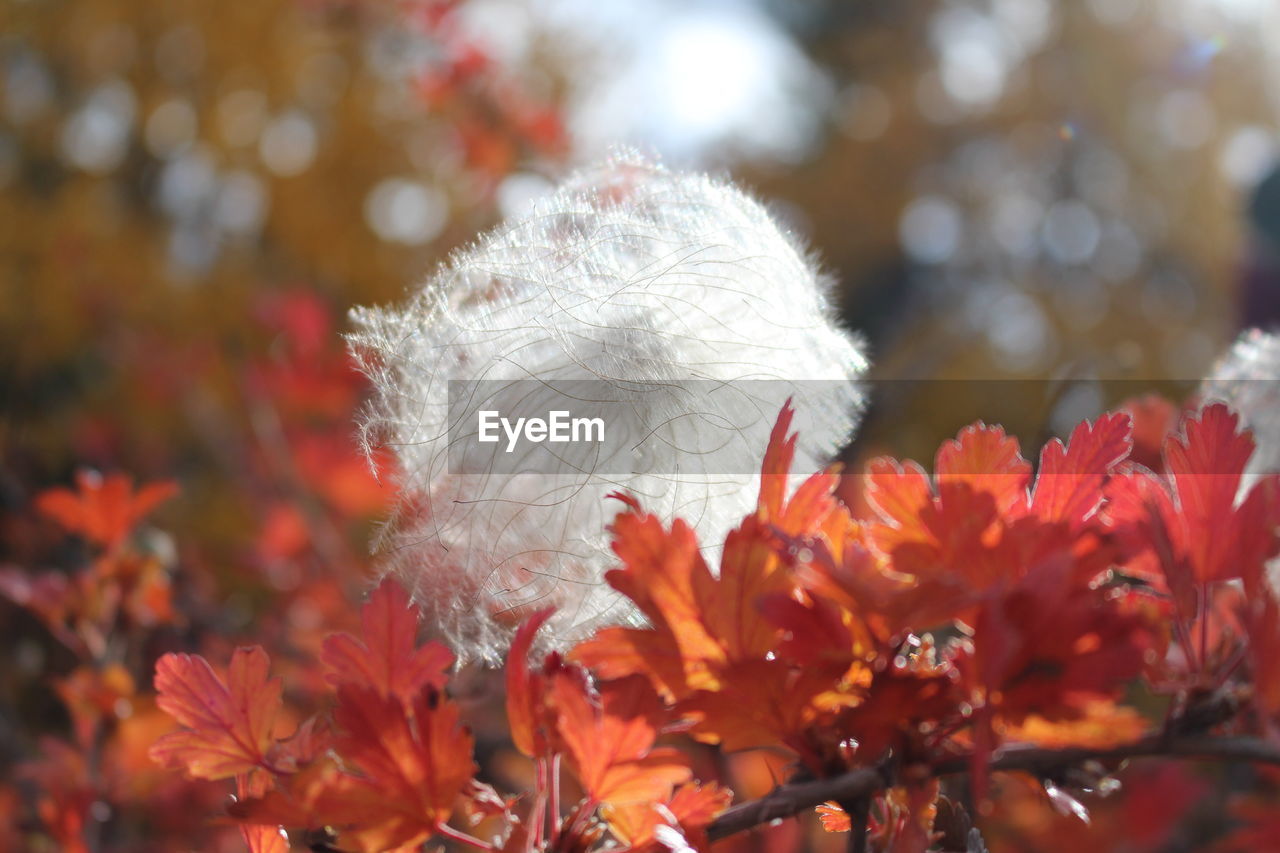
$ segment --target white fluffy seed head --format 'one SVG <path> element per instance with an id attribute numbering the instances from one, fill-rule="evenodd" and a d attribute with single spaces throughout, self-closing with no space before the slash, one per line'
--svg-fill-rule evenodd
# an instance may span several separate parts
<path id="1" fill-rule="evenodd" d="M 634 155 L 621 155 L 574 176 L 521 220 L 505 223 L 445 263 L 403 307 L 355 309 L 351 347 L 376 388 L 363 428 L 368 445 L 386 444 L 396 455 L 401 501 L 382 538 L 386 569 L 399 577 L 461 659 L 500 660 L 517 622 L 534 609 L 555 605 L 551 642 L 565 647 L 605 624 L 636 624 L 639 615 L 602 580 L 613 561 L 606 528 L 621 506 L 606 495 L 623 489 L 664 519 L 683 518 L 695 526 L 702 543 L 717 543 L 753 507 L 767 431 L 778 409 L 739 416 L 729 405 L 708 414 L 707 403 L 685 395 L 654 393 L 652 404 L 608 411 L 609 426 L 641 441 L 658 433 L 622 470 L 616 465 L 520 473 L 505 459 L 503 473 L 453 473 L 449 461 L 448 380 L 604 380 L 622 387 L 660 390 L 678 380 L 771 380 L 788 388 L 802 425 L 796 471 L 814 471 L 829 461 L 853 429 L 861 401 L 853 379 L 867 365 L 859 344 L 835 326 L 824 283 L 814 265 L 759 204 L 731 185 L 705 176 L 674 173 Z M 737 464 L 686 465 L 688 449 L 715 445 L 721 432 L 741 433 L 746 420 L 765 426 Z"/>

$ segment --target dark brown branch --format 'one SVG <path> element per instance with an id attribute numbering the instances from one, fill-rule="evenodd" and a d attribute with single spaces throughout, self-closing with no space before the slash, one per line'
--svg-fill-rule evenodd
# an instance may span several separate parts
<path id="1" fill-rule="evenodd" d="M 1026 771 L 1042 776 L 1049 776 L 1086 761 L 1113 761 L 1141 757 L 1170 757 L 1227 761 L 1246 761 L 1280 766 L 1280 745 L 1249 737 L 1174 736 L 1153 735 L 1129 744 L 1105 749 L 1074 747 L 1051 749 L 1022 744 L 1011 745 L 997 751 L 989 765 L 992 771 Z M 853 802 L 871 795 L 887 786 L 887 778 L 876 768 L 859 768 L 834 778 L 784 785 L 762 798 L 730 808 L 708 826 L 708 838 L 713 841 L 782 818 L 791 817 L 828 801 Z M 961 756 L 940 762 L 925 770 L 928 776 L 941 776 L 964 772 L 968 769 L 968 757 Z"/>
<path id="2" fill-rule="evenodd" d="M 867 847 L 867 830 L 871 801 L 870 797 L 861 797 L 851 802 L 847 801 L 841 802 L 841 806 L 850 817 L 851 829 L 848 850 L 852 853 L 866 853 Z"/>

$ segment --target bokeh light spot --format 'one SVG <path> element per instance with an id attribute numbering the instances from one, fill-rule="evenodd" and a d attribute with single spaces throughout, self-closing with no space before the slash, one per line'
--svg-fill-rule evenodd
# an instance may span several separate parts
<path id="1" fill-rule="evenodd" d="M 958 248 L 962 234 L 962 223 L 959 211 L 952 202 L 938 196 L 926 196 L 915 200 L 909 204 L 902 217 L 899 230 L 900 241 L 905 251 L 916 261 L 927 264 L 939 264 L 951 258 Z"/>
<path id="2" fill-rule="evenodd" d="M 448 219 L 448 201 L 440 191 L 423 183 L 402 178 L 391 178 L 378 183 L 366 197 L 364 211 L 366 221 L 374 232 L 383 240 L 413 245 L 425 244 L 439 235 Z"/>
<path id="3" fill-rule="evenodd" d="M 266 126 L 259 143 L 259 154 L 267 168 L 279 177 L 294 177 L 304 172 L 313 164 L 318 148 L 318 136 L 314 123 L 302 111 L 290 110 L 276 117 Z"/>
<path id="4" fill-rule="evenodd" d="M 122 79 L 102 84 L 90 94 L 82 106 L 72 115 L 64 126 L 61 139 L 63 155 L 69 163 L 89 173 L 105 174 L 118 167 L 126 155 L 135 117 L 136 101 L 133 91 Z"/>
<path id="5" fill-rule="evenodd" d="M 197 115 L 190 102 L 184 99 L 174 98 L 162 103 L 153 110 L 146 124 L 144 134 L 148 150 L 154 155 L 161 158 L 167 158 L 186 149 L 194 141 L 197 130 Z"/>

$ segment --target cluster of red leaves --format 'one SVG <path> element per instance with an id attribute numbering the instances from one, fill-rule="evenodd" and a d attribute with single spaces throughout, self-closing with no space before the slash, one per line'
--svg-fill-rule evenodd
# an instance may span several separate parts
<path id="1" fill-rule="evenodd" d="M 666 526 L 634 505 L 615 522 L 616 550 L 624 565 L 608 579 L 649 617 L 648 628 L 606 628 L 571 654 L 606 680 L 644 676 L 698 738 L 732 749 L 785 747 L 815 776 L 831 776 L 861 766 L 884 767 L 888 778 L 930 778 L 904 771 L 965 757 L 979 802 L 986 791 L 988 760 L 1003 742 L 1102 748 L 1137 739 L 1151 727 L 1139 711 L 1118 701 L 1139 679 L 1183 708 L 1225 685 L 1247 657 L 1256 685 L 1254 723 L 1264 731 L 1275 723 L 1277 608 L 1263 568 L 1278 551 L 1276 477 L 1263 478 L 1239 504 L 1235 498 L 1254 443 L 1227 408 L 1216 404 L 1185 420 L 1184 434 L 1165 439 L 1163 478 L 1129 460 L 1132 424 L 1126 413 L 1079 425 L 1066 445 L 1055 440 L 1042 450 L 1036 477 L 1014 440 L 997 427 L 974 425 L 939 450 L 932 480 L 917 464 L 877 459 L 865 474 L 869 518 L 855 519 L 831 497 L 834 473 L 814 475 L 785 500 L 783 488 L 795 438 L 784 439 L 791 414 L 784 411 L 767 454 L 758 510 L 727 538 L 718 574 L 707 567 L 686 524 Z M 931 843 L 929 783 L 921 781 L 880 797 L 869 819 L 875 842 L 886 850 L 923 850 Z M 1246 596 L 1237 595 L 1230 581 L 1243 581 Z"/>
<path id="2" fill-rule="evenodd" d="M 506 670 L 509 736 L 535 767 L 533 792 L 510 800 L 476 779 L 473 744 L 447 686 L 454 655 L 436 643 L 416 644 L 417 617 L 400 589 L 384 584 L 363 608 L 361 637 L 338 633 L 317 644 L 332 707 L 298 725 L 261 648 L 235 650 L 224 677 L 197 655 L 169 654 L 157 664 L 154 698 L 139 690 L 116 639 L 173 623 L 168 564 L 137 546 L 131 534 L 149 511 L 174 492 L 166 483 L 134 489 L 124 477 L 81 476 L 77 490 L 53 489 L 36 500 L 37 510 L 89 544 L 93 558 L 80 574 L 0 572 L 0 591 L 35 614 L 83 662 L 53 686 L 72 716 L 73 740 L 47 739 L 18 775 L 39 792 L 32 806 L 45 834 L 67 850 L 82 850 L 98 804 L 134 799 L 211 811 L 210 788 L 176 786 L 146 769 L 145 754 L 198 780 L 235 780 L 239 831 L 252 850 L 288 850 L 281 828 L 299 829 L 337 850 L 408 850 L 437 835 L 487 850 L 580 850 L 615 842 L 637 851 L 706 846 L 706 827 L 729 802 L 727 789 L 694 781 L 690 758 L 658 739 L 679 731 L 729 750 L 785 750 L 808 776 L 832 777 L 859 767 L 879 767 L 893 785 L 869 805 L 865 826 L 874 849 L 908 851 L 948 844 L 950 803 L 931 769 L 967 761 L 979 801 L 987 788 L 987 761 L 1007 742 L 1093 749 L 1121 744 L 1162 728 L 1123 700 L 1137 684 L 1168 699 L 1164 732 L 1179 732 L 1203 698 L 1226 695 L 1245 710 L 1230 720 L 1231 731 L 1275 737 L 1280 715 L 1280 607 L 1263 572 L 1279 549 L 1280 477 L 1261 477 L 1238 497 L 1253 441 L 1224 406 L 1211 406 L 1186 419 L 1181 434 L 1166 437 L 1157 472 L 1133 462 L 1128 416 L 1108 415 L 1042 450 L 1037 475 L 999 428 L 972 426 L 940 449 L 931 478 L 916 464 L 878 459 L 866 473 L 867 517 L 856 518 L 832 496 L 836 472 L 821 472 L 786 494 L 794 441 L 785 409 L 767 451 L 758 506 L 727 539 L 714 573 L 685 523 L 664 524 L 628 497 L 613 529 L 620 566 L 607 580 L 648 616 L 647 628 L 608 627 L 567 654 L 528 660 L 545 611 L 519 630 Z M 1221 849 L 1244 849 L 1269 830 L 1267 794 L 1229 803 L 1241 825 Z M 1001 825 L 1030 833 L 1044 825 L 1006 779 L 994 792 L 1017 807 Z M 1142 821 L 1157 845 L 1169 825 L 1128 799 L 1116 825 Z M 821 816 L 832 831 L 851 828 L 850 816 L 833 803 Z M 1068 812 L 1081 809 L 1062 788 L 1049 784 L 1049 799 Z M 2 789 L 0 805 L 11 815 L 19 805 L 13 789 Z M 1182 778 L 1169 790 L 1191 796 L 1197 784 Z M 573 804 L 560 802 L 566 784 L 583 795 Z M 167 734 L 161 711 L 181 726 Z M 466 834 L 482 825 L 492 841 Z"/>
<path id="3" fill-rule="evenodd" d="M 399 0 L 392 4 L 361 0 L 301 0 L 302 5 L 374 16 L 395 15 L 398 27 L 406 27 L 430 46 L 429 59 L 414 73 L 413 84 L 426 109 L 451 133 L 464 164 L 485 192 L 492 192 L 499 180 L 513 172 L 522 162 L 537 161 L 556 163 L 568 154 L 568 133 L 558 99 L 529 85 L 529 74 L 511 66 L 464 23 L 466 4 L 460 0 Z"/>
<path id="4" fill-rule="evenodd" d="M 1128 421 L 1115 415 L 1078 429 L 1067 449 L 1055 442 L 1042 455 L 1040 481 L 1030 491 L 1030 466 L 999 428 L 970 427 L 938 453 L 933 484 L 918 466 L 880 459 L 869 468 L 868 492 L 877 517 L 856 521 L 831 495 L 835 473 L 816 474 L 785 501 L 782 490 L 795 439 L 783 440 L 791 413 L 783 412 L 766 460 L 760 507 L 726 541 L 718 576 L 705 565 L 687 527 L 678 522 L 669 529 L 637 509 L 618 518 L 616 549 L 626 565 L 608 578 L 647 614 L 651 628 L 607 628 L 573 653 L 605 679 L 643 673 L 680 711 L 695 717 L 694 734 L 732 749 L 768 746 L 790 747 L 813 773 L 825 774 L 880 761 L 890 750 L 901 760 L 956 748 L 985 760 L 999 731 L 1035 720 L 1065 721 L 1112 713 L 1105 701 L 1141 671 L 1153 631 L 1129 593 L 1095 583 L 1113 558 L 1096 512 L 1104 480 L 1127 453 Z M 920 636 L 950 636 L 943 649 Z"/>
<path id="5" fill-rule="evenodd" d="M 557 103 L 535 93 L 528 83 L 472 36 L 461 21 L 460 0 L 398 0 L 398 16 L 434 47 L 435 58 L 416 74 L 416 90 L 433 117 L 444 121 L 453 133 L 466 166 L 491 190 L 499 180 L 512 172 L 521 161 L 534 160 L 556 162 L 568 152 L 568 134 Z"/>
<path id="6" fill-rule="evenodd" d="M 282 684 L 268 677 L 268 657 L 260 647 L 236 649 L 224 681 L 202 657 L 170 653 L 159 660 L 156 672 L 157 703 L 184 728 L 159 740 L 151 749 L 153 759 L 200 779 L 235 779 L 237 788 L 236 814 L 248 821 L 241 827 L 253 851 L 284 851 L 289 846 L 277 826 L 344 826 L 344 839 L 363 851 L 395 849 L 421 841 L 449 816 L 454 799 L 472 774 L 470 737 L 460 729 L 457 708 L 443 698 L 444 674 L 454 657 L 437 643 L 415 648 L 416 618 L 400 590 L 384 585 L 364 608 L 362 641 L 344 633 L 330 636 L 322 654 L 330 682 L 337 688 L 336 732 L 314 717 L 285 739 L 278 738 L 277 725 L 282 709 Z"/>
<path id="7" fill-rule="evenodd" d="M 139 690 L 128 665 L 125 638 L 173 624 L 177 617 L 171 601 L 170 566 L 159 556 L 134 547 L 129 538 L 143 518 L 177 491 L 172 483 L 154 483 L 137 488 L 123 475 L 102 476 L 86 471 L 79 474 L 76 489 L 57 488 L 44 491 L 36 501 L 37 512 L 83 540 L 92 554 L 85 569 L 71 576 L 54 570 L 31 574 L 15 566 L 0 566 L 0 594 L 33 614 L 74 656 L 77 662 L 68 674 L 53 680 L 52 688 L 70 714 L 71 740 L 45 735 L 39 739 L 39 755 L 19 764 L 15 779 L 35 789 L 31 807 L 47 835 L 65 851 L 84 851 L 93 805 L 152 795 L 164 781 L 146 762 L 146 747 L 168 724 L 147 695 Z M 0 816 L 16 835 L 23 811 L 17 790 L 0 786 L 0 801 L 8 806 Z M 168 785 L 167 798 L 200 800 L 201 792 Z"/>
<path id="8" fill-rule="evenodd" d="M 168 570 L 159 558 L 124 547 L 135 526 L 158 505 L 177 493 L 174 483 L 153 483 L 134 491 L 130 478 L 119 474 L 104 477 L 87 470 L 77 475 L 77 489 L 55 488 L 43 492 L 36 502 L 37 512 L 84 539 L 97 553 L 88 570 L 74 577 L 52 571 L 31 575 L 15 567 L 0 567 L 0 594 L 32 611 L 55 637 L 84 656 L 101 658 L 112 635 L 131 626 L 148 627 L 173 621 Z"/>
<path id="9" fill-rule="evenodd" d="M 728 750 L 783 749 L 809 777 L 830 778 L 858 768 L 877 767 L 890 785 L 857 818 L 874 850 L 965 849 L 969 825 L 941 792 L 935 769 L 967 763 L 974 799 L 987 797 L 990 759 L 1006 744 L 1102 749 L 1162 730 L 1124 699 L 1138 683 L 1171 699 L 1164 734 L 1175 734 L 1204 697 L 1228 691 L 1248 712 L 1231 718 L 1235 730 L 1274 734 L 1280 633 L 1275 596 L 1262 573 L 1280 548 L 1280 477 L 1261 478 L 1237 501 L 1253 440 L 1226 408 L 1216 404 L 1186 418 L 1181 434 L 1166 437 L 1160 474 L 1131 461 L 1132 427 L 1128 414 L 1109 414 L 1042 449 L 1037 474 L 1002 429 L 975 424 L 939 450 L 931 478 L 916 463 L 877 459 L 866 473 L 868 518 L 855 518 L 833 495 L 837 472 L 817 474 L 786 494 L 795 440 L 784 408 L 765 456 L 758 507 L 725 540 L 718 573 L 710 569 L 688 524 L 664 524 L 628 497 L 612 528 L 620 565 L 607 580 L 646 615 L 647 627 L 607 627 L 563 657 L 554 652 L 535 665 L 528 656 L 548 612 L 535 614 L 519 629 L 505 670 L 510 740 L 535 766 L 535 789 L 523 798 L 506 799 L 474 777 L 471 743 L 445 681 L 453 656 L 439 644 L 414 645 L 416 619 L 403 593 L 384 583 L 365 607 L 362 639 L 340 634 L 326 641 L 321 656 L 337 695 L 332 718 L 314 717 L 286 739 L 272 725 L 281 701 L 261 650 L 237 650 L 225 683 L 199 658 L 169 655 L 157 667 L 158 702 L 185 727 L 153 747 L 155 758 L 201 778 L 236 778 L 240 799 L 232 809 L 254 850 L 284 849 L 279 827 L 303 829 L 339 850 L 410 850 L 432 836 L 506 851 L 577 850 L 615 843 L 632 850 L 705 849 L 707 826 L 729 802 L 726 789 L 697 783 L 684 752 L 657 742 L 664 733 L 683 732 Z M 1069 793 L 1049 780 L 1042 787 L 1061 810 L 1084 813 Z M 831 803 L 820 811 L 829 830 L 849 830 L 854 820 Z M 492 840 L 477 838 L 454 825 L 489 821 L 498 825 Z M 583 793 L 575 804 L 560 803 L 562 773 Z M 1235 807 L 1246 820 L 1259 809 L 1251 800 Z M 1235 839 L 1266 830 L 1255 822 Z"/>
<path id="10" fill-rule="evenodd" d="M 337 698 L 331 717 L 312 717 L 286 739 L 275 728 L 281 708 L 281 683 L 268 679 L 266 654 L 258 647 L 237 649 L 224 681 L 200 656 L 168 654 L 157 665 L 158 704 L 183 726 L 151 747 L 153 759 L 202 779 L 235 779 L 238 799 L 230 811 L 240 822 L 251 851 L 287 851 L 280 827 L 300 829 L 341 849 L 364 851 L 411 850 L 435 834 L 487 850 L 584 849 L 608 828 L 633 849 L 655 848 L 662 827 L 678 827 L 693 836 L 728 802 L 726 791 L 689 784 L 690 768 L 681 752 L 653 746 L 665 715 L 656 694 L 643 679 L 632 679 L 595 692 L 585 671 L 552 655 L 538 672 L 531 672 L 524 657 L 545 612 L 521 629 L 508 674 L 510 718 L 514 743 L 537 762 L 540 785 L 527 801 L 506 800 L 474 778 L 473 741 L 445 690 L 453 655 L 437 642 L 416 646 L 417 614 L 400 587 L 384 582 L 364 606 L 362 637 L 336 633 L 325 642 L 321 657 Z M 499 815 L 507 830 L 496 845 L 467 835 L 447 822 L 457 813 L 474 823 Z M 561 766 L 587 795 L 563 820 L 555 820 Z"/>
<path id="11" fill-rule="evenodd" d="M 169 648 L 195 649 L 215 660 L 226 660 L 251 611 L 255 639 L 267 645 L 292 684 L 280 725 L 310 710 L 328 686 L 312 664 L 326 633 L 355 621 L 349 602 L 359 586 L 367 525 L 388 507 L 389 488 L 375 479 L 349 427 L 365 389 L 336 336 L 331 311 L 314 295 L 284 291 L 259 298 L 254 320 L 273 345 L 243 362 L 233 380 L 250 412 L 244 419 L 210 405 L 203 413 L 228 460 L 229 485 L 252 524 L 236 522 L 236 537 L 201 538 L 192 511 L 206 512 L 217 503 L 207 493 L 210 483 L 193 476 L 184 490 L 203 499 L 174 501 L 162 507 L 189 532 L 178 543 L 146 524 L 150 513 L 178 491 L 170 481 L 134 486 L 128 476 L 81 471 L 72 486 L 37 492 L 28 511 L 2 514 L 6 559 L 0 562 L 0 600 L 13 655 L 0 680 L 4 717 L 17 724 L 0 763 L 0 849 L 165 850 L 192 844 L 208 850 L 237 850 L 239 830 L 204 821 L 220 805 L 222 784 L 179 779 L 148 758 L 149 746 L 175 727 L 148 687 L 157 654 Z M 184 367 L 157 361 L 148 377 L 177 382 L 167 371 Z M 200 372 L 201 383 L 216 388 L 215 377 Z M 32 618 L 9 618 L 20 609 Z"/>

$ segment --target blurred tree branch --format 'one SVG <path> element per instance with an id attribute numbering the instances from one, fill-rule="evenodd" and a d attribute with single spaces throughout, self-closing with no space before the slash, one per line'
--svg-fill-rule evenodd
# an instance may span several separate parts
<path id="1" fill-rule="evenodd" d="M 1026 771 L 1043 778 L 1055 776 L 1087 761 L 1113 762 L 1142 757 L 1162 757 L 1227 761 L 1242 761 L 1280 766 L 1280 745 L 1253 737 L 1223 736 L 1171 736 L 1158 732 L 1133 743 L 1109 748 L 1095 749 L 1079 747 L 1045 748 L 1027 744 L 1014 744 L 999 750 L 987 766 L 991 771 Z M 708 828 L 708 838 L 713 841 L 783 818 L 794 816 L 828 801 L 856 802 L 892 785 L 895 779 L 877 767 L 857 768 L 838 777 L 782 785 L 762 798 L 735 806 L 720 815 Z M 903 769 L 908 774 L 920 774 L 937 777 L 965 772 L 969 765 L 969 756 L 958 756 L 930 766 L 917 764 Z"/>

